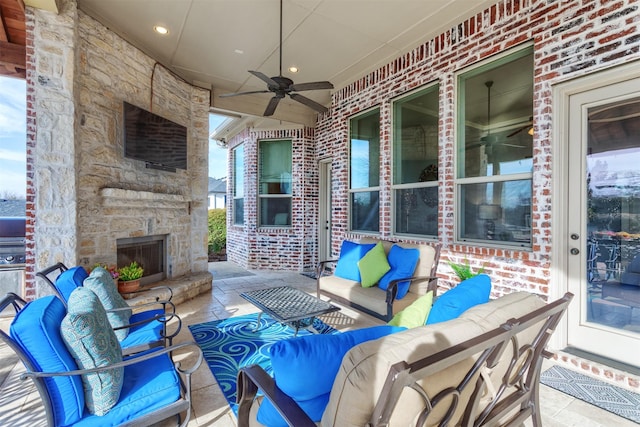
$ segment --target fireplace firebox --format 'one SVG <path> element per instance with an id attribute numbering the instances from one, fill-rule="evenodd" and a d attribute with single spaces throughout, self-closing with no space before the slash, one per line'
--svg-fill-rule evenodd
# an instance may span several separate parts
<path id="1" fill-rule="evenodd" d="M 144 268 L 144 274 L 141 280 L 142 285 L 148 284 L 160 281 L 167 277 L 166 272 L 168 250 L 167 249 L 167 235 L 156 235 L 152 236 L 148 236 L 129 238 L 117 239 L 117 265 L 119 268 L 129 264 L 134 260 Z"/>

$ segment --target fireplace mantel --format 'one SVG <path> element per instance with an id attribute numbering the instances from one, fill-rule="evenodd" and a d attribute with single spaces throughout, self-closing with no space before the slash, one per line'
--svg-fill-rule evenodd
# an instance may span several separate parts
<path id="1" fill-rule="evenodd" d="M 163 193 L 144 191 L 129 190 L 117 188 L 106 187 L 99 190 L 102 198 L 102 205 L 105 207 L 140 207 L 155 208 L 178 209 L 184 209 L 188 207 L 189 201 L 186 197 L 179 195 Z"/>

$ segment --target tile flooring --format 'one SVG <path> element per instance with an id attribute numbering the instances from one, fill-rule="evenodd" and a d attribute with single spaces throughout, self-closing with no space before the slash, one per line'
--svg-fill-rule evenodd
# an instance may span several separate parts
<path id="1" fill-rule="evenodd" d="M 310 293 L 315 293 L 315 281 L 298 273 L 263 271 L 252 271 L 252 275 L 243 276 L 237 267 L 230 265 L 235 274 L 225 274 L 223 263 L 213 263 L 214 282 L 212 291 L 177 306 L 184 324 L 176 342 L 192 341 L 187 325 L 255 312 L 255 308 L 238 295 L 246 290 L 285 285 L 295 286 Z M 541 392 L 542 421 L 545 427 L 577 426 L 581 427 L 614 426 L 618 427 L 637 426 L 637 424 L 542 385 Z M 13 427 L 35 427 L 44 425 L 41 403 L 33 387 L 26 387 L 18 378 L 21 366 L 17 365 L 8 375 L 0 364 L 0 415 L 0 426 Z M 203 363 L 193 377 L 192 389 L 194 397 L 193 415 L 189 426 L 226 427 L 236 426 L 236 421 L 207 366 Z M 379 324 L 378 320 L 345 307 L 342 311 L 324 316 L 323 321 L 338 329 L 343 330 Z M 0 358 L 6 362 L 9 353 L 6 348 L 0 347 Z M 189 356 L 183 353 L 176 356 L 188 366 Z M 5 327 L 6 320 L 0 320 L 0 326 Z M 530 426 L 530 421 L 524 424 Z"/>

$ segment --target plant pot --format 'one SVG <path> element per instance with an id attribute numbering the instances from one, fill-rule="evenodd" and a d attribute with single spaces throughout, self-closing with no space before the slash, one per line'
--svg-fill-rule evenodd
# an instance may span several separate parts
<path id="1" fill-rule="evenodd" d="M 137 291 L 140 287 L 140 279 L 134 279 L 136 280 L 124 281 L 118 281 L 118 292 L 121 294 L 126 294 L 131 293 Z"/>

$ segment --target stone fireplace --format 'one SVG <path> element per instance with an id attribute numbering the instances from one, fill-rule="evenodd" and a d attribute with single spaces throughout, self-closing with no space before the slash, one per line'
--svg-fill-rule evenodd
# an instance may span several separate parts
<path id="1" fill-rule="evenodd" d="M 156 235 L 150 236 L 117 239 L 117 265 L 119 268 L 129 264 L 135 261 L 144 268 L 144 274 L 141 280 L 141 284 L 143 285 L 157 282 L 166 278 L 167 274 L 166 267 L 168 264 L 166 259 L 167 255 L 167 235 Z"/>

